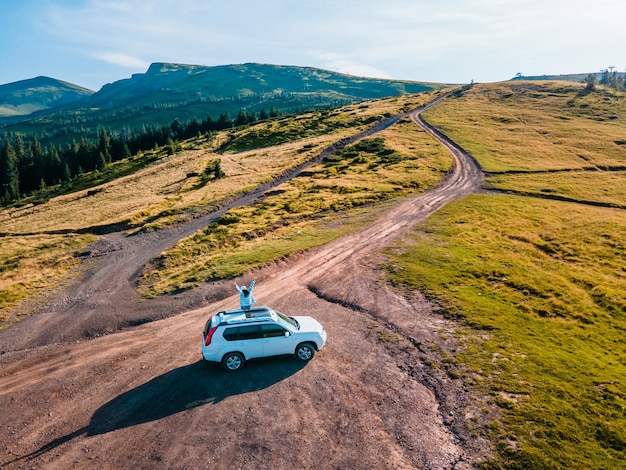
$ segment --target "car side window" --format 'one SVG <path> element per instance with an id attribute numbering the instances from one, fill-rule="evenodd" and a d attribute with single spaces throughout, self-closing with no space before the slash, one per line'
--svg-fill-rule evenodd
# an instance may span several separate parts
<path id="1" fill-rule="evenodd" d="M 226 328 L 224 331 L 223 336 L 225 340 L 229 341 L 233 341 L 238 339 L 239 333 L 239 328 Z"/>
<path id="2" fill-rule="evenodd" d="M 286 330 L 281 327 L 277 325 L 265 324 L 261 326 L 264 338 L 277 337 L 284 337 Z"/>
<path id="3" fill-rule="evenodd" d="M 245 326 L 228 328 L 224 331 L 223 336 L 227 341 L 244 340 L 256 339 L 262 337 L 261 331 L 258 325 L 249 325 Z"/>

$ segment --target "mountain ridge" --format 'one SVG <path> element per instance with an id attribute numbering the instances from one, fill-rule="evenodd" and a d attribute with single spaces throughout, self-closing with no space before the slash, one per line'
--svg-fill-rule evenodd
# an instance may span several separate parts
<path id="1" fill-rule="evenodd" d="M 270 89 L 291 92 L 306 91 L 315 82 L 328 82 L 327 89 L 347 88 L 347 84 L 352 85 L 351 89 L 358 88 L 357 84 L 377 84 L 380 90 L 372 93 L 378 96 L 385 87 L 397 92 L 412 92 L 441 87 L 445 84 L 409 80 L 362 77 L 314 67 L 266 64 L 252 62 L 248 63 L 210 66 L 164 62 L 153 62 L 144 73 L 137 73 L 104 85 L 97 92 L 59 79 L 41 76 L 0 85 L 0 107 L 4 102 L 9 103 L 11 96 L 25 96 L 32 95 L 41 88 L 56 85 L 74 93 L 75 99 L 66 99 L 58 100 L 48 107 L 37 107 L 33 112 L 53 108 L 62 105 L 90 98 L 85 104 L 102 104 L 114 94 L 130 89 L 138 96 L 145 95 L 149 91 L 164 89 L 185 79 L 213 78 L 213 86 L 220 77 L 236 78 L 249 85 L 254 84 L 260 87 L 254 90 L 244 86 L 235 89 L 245 94 L 269 92 L 271 83 L 266 80 L 267 71 L 279 72 L 284 78 L 291 74 L 291 79 L 296 81 L 300 80 L 305 84 L 301 87 L 285 87 L 284 83 L 273 84 L 282 86 Z M 18 115 L 27 116 L 28 112 L 3 113 L 0 108 L 0 124 L 3 117 Z M 146 91 L 138 92 L 138 85 Z"/>
<path id="2" fill-rule="evenodd" d="M 100 128 L 105 127 L 113 132 L 137 129 L 147 126 L 169 126 L 175 119 L 181 122 L 223 115 L 235 116 L 243 110 L 249 119 L 255 119 L 272 109 L 281 114 L 290 114 L 308 110 L 330 108 L 365 100 L 443 88 L 448 85 L 423 82 L 359 77 L 317 68 L 253 63 L 210 66 L 155 62 L 146 71 L 105 85 L 97 92 L 86 91 L 82 97 L 33 107 L 33 112 L 28 114 L 27 102 L 22 102 L 22 114 L 0 115 L 0 132 L 10 132 L 35 136 L 44 143 L 66 144 L 83 137 L 94 139 Z M 21 93 L 25 96 L 33 96 L 32 103 L 38 103 L 37 88 L 28 88 L 28 82 L 21 82 L 23 90 L 12 90 L 13 95 Z M 62 81 L 57 81 L 57 87 L 61 88 Z M 69 86 L 63 89 L 71 93 Z"/>

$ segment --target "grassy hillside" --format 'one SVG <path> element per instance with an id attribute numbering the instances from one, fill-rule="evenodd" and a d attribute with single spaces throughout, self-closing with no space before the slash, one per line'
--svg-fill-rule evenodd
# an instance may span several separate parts
<path id="1" fill-rule="evenodd" d="M 434 88 L 440 88 L 440 85 L 398 80 L 378 79 L 352 76 L 316 68 L 249 63 L 245 64 L 208 67 L 204 66 L 159 63 L 153 63 L 145 74 L 135 74 L 131 79 L 122 80 L 106 85 L 90 99 L 90 105 L 102 107 L 115 107 L 140 102 L 145 105 L 161 105 L 193 97 L 205 101 L 230 99 L 255 96 L 259 99 L 270 100 L 276 95 L 289 94 L 301 95 L 325 93 L 334 94 L 335 98 L 351 101 L 355 99 L 369 99 L 392 95 L 424 91 Z"/>
<path id="2" fill-rule="evenodd" d="M 106 170 L 87 173 L 69 187 L 53 187 L 45 189 L 52 194 L 64 188 L 68 192 L 42 203 L 29 203 L 0 211 L 0 305 L 4 314 L 19 301 L 51 288 L 78 264 L 76 256 L 93 237 L 84 233 L 96 233 L 110 226 L 125 227 L 132 233 L 141 230 L 151 230 L 208 212 L 232 196 L 251 189 L 281 174 L 287 169 L 317 156 L 325 146 L 364 129 L 374 121 L 414 108 L 433 98 L 433 93 L 407 95 L 350 106 L 330 112 L 317 111 L 290 118 L 281 119 L 181 142 L 181 150 L 171 156 L 168 148 L 158 148 L 109 165 Z M 450 160 L 434 161 L 435 168 L 420 166 L 415 153 L 419 146 L 403 144 L 396 153 L 392 144 L 376 144 L 359 166 L 360 171 L 367 171 L 366 158 L 378 172 L 389 172 L 388 166 L 395 166 L 397 175 L 389 174 L 386 192 L 421 190 L 441 175 L 440 170 Z M 348 207 L 391 197 L 391 193 L 370 198 L 362 185 L 357 195 L 346 182 L 346 190 L 335 187 L 328 191 L 345 192 L 347 202 L 338 202 L 333 213 L 347 222 L 341 203 Z M 199 264 L 188 267 L 192 272 L 185 281 L 154 279 L 158 287 L 145 286 L 148 292 L 169 291 L 215 277 L 214 273 L 198 277 Z M 284 247 L 276 252 L 269 250 L 256 263 L 263 264 L 293 251 L 320 243 L 319 239 L 312 239 L 293 247 Z M 203 172 L 208 164 L 218 159 L 226 176 L 216 180 L 207 179 Z M 271 224 L 286 211 L 280 211 L 267 220 L 260 219 L 254 222 L 271 237 Z M 431 178 L 410 183 L 401 162 L 404 158 L 411 159 L 413 178 Z M 312 217 L 310 208 L 301 215 L 293 204 L 290 209 L 293 219 Z M 281 207 L 288 203 L 288 198 L 274 198 Z M 234 275 L 235 271 L 222 269 L 222 276 Z M 293 138 L 303 129 L 309 129 L 299 138 Z M 158 276 L 167 279 L 173 274 L 168 272 Z M 228 225 L 229 230 L 235 229 L 232 219 Z M 248 226 L 237 228 L 240 235 Z M 242 264 L 236 274 L 247 269 Z M 424 155 L 427 163 L 433 158 Z"/>
<path id="3" fill-rule="evenodd" d="M 322 244 L 360 227 L 389 201 L 424 191 L 442 179 L 451 164 L 451 157 L 412 122 L 407 118 L 372 138 L 366 139 L 344 148 L 272 192 L 258 205 L 230 210 L 220 220 L 159 256 L 145 272 L 142 281 L 142 289 L 145 294 L 151 296 L 190 288 L 203 281 L 233 277 L 281 258 L 291 253 Z"/>
<path id="4" fill-rule="evenodd" d="M 459 331 L 466 344 L 451 363 L 441 363 L 454 375 L 491 397 L 487 406 L 496 406 L 499 412 L 487 426 L 488 435 L 497 443 L 499 455 L 489 468 L 622 468 L 626 453 L 626 271 L 626 215 L 624 205 L 626 150 L 621 142 L 626 134 L 626 99 L 622 93 L 602 89 L 587 95 L 580 86 L 560 83 L 519 83 L 477 86 L 453 100 L 448 100 L 425 115 L 428 120 L 469 150 L 489 173 L 487 183 L 518 195 L 478 194 L 448 206 L 420 226 L 406 244 L 388 253 L 393 262 L 390 274 L 396 283 L 424 290 L 437 301 L 446 315 L 461 319 L 466 326 Z"/>
<path id="5" fill-rule="evenodd" d="M 229 65 L 210 67 L 194 65 L 155 63 L 144 73 L 106 85 L 99 91 L 71 106 L 5 127 L 3 131 L 33 135 L 45 144 L 53 142 L 60 146 L 82 138 L 97 139 L 99 130 L 103 126 L 113 133 L 140 129 L 144 126 L 168 126 L 176 119 L 184 123 L 194 119 L 203 120 L 209 115 L 214 119 L 227 112 L 233 120 L 242 109 L 249 115 L 259 117 L 262 112 L 269 113 L 272 109 L 282 114 L 291 114 L 314 109 L 323 109 L 365 100 L 443 88 L 442 84 L 357 77 L 315 68 L 258 64 Z"/>

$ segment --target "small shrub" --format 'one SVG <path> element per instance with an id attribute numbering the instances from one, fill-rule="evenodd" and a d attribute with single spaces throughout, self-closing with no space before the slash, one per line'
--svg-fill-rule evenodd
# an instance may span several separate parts
<path id="1" fill-rule="evenodd" d="M 222 225 L 231 225 L 240 222 L 240 217 L 234 214 L 227 214 L 229 213 L 225 214 L 217 220 L 217 224 Z"/>
<path id="2" fill-rule="evenodd" d="M 225 172 L 221 169 L 221 159 L 215 159 L 208 162 L 203 172 L 203 177 L 208 180 L 213 179 L 218 179 L 222 178 L 226 176 Z"/>

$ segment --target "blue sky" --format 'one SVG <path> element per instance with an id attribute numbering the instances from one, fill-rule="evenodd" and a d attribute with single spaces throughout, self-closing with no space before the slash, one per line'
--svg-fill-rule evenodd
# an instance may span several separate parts
<path id="1" fill-rule="evenodd" d="M 587 73 L 615 65 L 620 72 L 626 68 L 626 2 L 620 0 L 232 0 L 2 0 L 0 6 L 0 84 L 45 75 L 96 90 L 108 83 L 145 71 L 151 62 L 172 62 L 207 66 L 251 62 L 318 67 L 363 76 L 449 83 L 488 82 L 507 80 L 519 72 L 525 75 Z"/>

